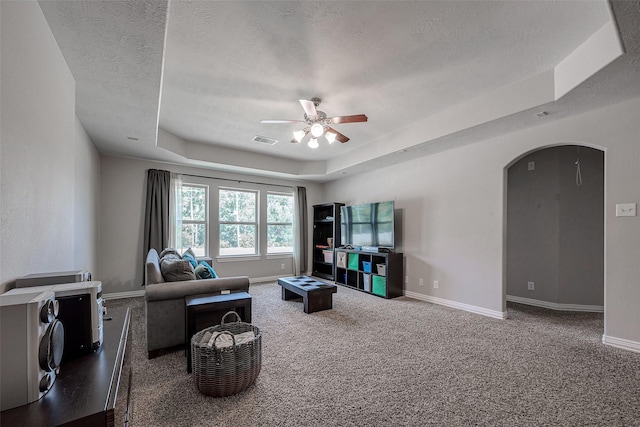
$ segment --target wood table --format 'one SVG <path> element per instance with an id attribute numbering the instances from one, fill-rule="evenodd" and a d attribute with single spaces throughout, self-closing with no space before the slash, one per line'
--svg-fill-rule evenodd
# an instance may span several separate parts
<path id="1" fill-rule="evenodd" d="M 126 425 L 129 413 L 129 397 L 131 374 L 129 359 L 126 355 L 130 318 L 130 308 L 112 308 L 103 320 L 104 336 L 103 344 L 96 352 L 64 362 L 60 365 L 60 372 L 49 392 L 36 402 L 0 412 L 0 426 L 119 426 Z"/>
<path id="2" fill-rule="evenodd" d="M 302 297 L 303 301 L 303 310 L 307 314 L 332 308 L 332 294 L 337 292 L 337 286 L 306 276 L 292 276 L 294 277 L 279 278 L 278 283 L 282 288 L 282 300 L 288 300 Z"/>

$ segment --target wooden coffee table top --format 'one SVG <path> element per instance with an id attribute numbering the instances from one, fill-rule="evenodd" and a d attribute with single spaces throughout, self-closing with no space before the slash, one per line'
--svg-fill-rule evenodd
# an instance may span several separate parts
<path id="1" fill-rule="evenodd" d="M 337 286 L 319 280 L 311 277 L 305 276 L 291 276 L 293 277 L 279 278 L 278 282 L 281 286 L 288 285 L 288 287 L 293 287 L 297 288 L 302 291 L 307 292 L 315 290 L 327 290 L 331 289 L 333 294 L 337 292 Z"/>

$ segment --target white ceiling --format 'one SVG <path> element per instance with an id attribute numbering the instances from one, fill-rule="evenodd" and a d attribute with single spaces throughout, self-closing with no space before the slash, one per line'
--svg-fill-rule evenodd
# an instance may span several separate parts
<path id="1" fill-rule="evenodd" d="M 44 1 L 39 2 L 77 83 L 77 115 L 101 153 L 152 159 L 264 175 L 322 181 L 465 144 L 491 136 L 640 96 L 638 33 L 640 10 L 639 1 L 613 3 L 627 54 L 621 48 L 616 22 L 606 1 L 217 1 Z M 261 119 L 304 119 L 298 99 L 322 98 L 320 109 L 330 116 L 366 113 L 369 122 L 333 126 L 352 140 L 345 144 L 322 142 L 316 151 L 303 144 L 291 144 L 292 132 L 302 124 L 260 124 Z M 267 145 L 251 141 L 256 135 L 278 139 L 277 145 Z M 551 114 L 540 120 L 534 113 L 544 109 Z"/>

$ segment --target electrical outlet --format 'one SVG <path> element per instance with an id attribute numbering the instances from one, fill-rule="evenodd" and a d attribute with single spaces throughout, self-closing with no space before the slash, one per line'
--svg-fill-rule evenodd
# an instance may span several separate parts
<path id="1" fill-rule="evenodd" d="M 409 282 L 409 276 L 405 276 L 405 284 L 408 284 Z"/>
<path id="2" fill-rule="evenodd" d="M 285 265 L 286 264 L 282 263 L 280 268 L 282 269 L 280 270 L 284 270 L 285 269 Z"/>
<path id="3" fill-rule="evenodd" d="M 439 287 L 439 282 L 438 280 L 434 280 L 433 283 L 433 285 L 434 289 L 438 289 Z"/>
<path id="4" fill-rule="evenodd" d="M 626 216 L 636 216 L 636 203 L 624 203 L 622 204 L 616 204 L 616 215 L 617 217 Z"/>
<path id="5" fill-rule="evenodd" d="M 419 285 L 420 287 L 424 286 L 424 282 L 422 278 L 420 278 L 419 281 Z"/>
<path id="6" fill-rule="evenodd" d="M 528 290 L 535 290 L 535 283 L 530 281 L 529 283 L 528 281 Z"/>

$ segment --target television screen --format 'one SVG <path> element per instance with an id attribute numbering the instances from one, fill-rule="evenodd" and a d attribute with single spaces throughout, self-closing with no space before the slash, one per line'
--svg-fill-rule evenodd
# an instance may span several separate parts
<path id="1" fill-rule="evenodd" d="M 394 201 L 381 202 L 346 206 L 341 206 L 341 245 L 362 246 L 372 246 L 390 248 L 394 248 Z"/>

